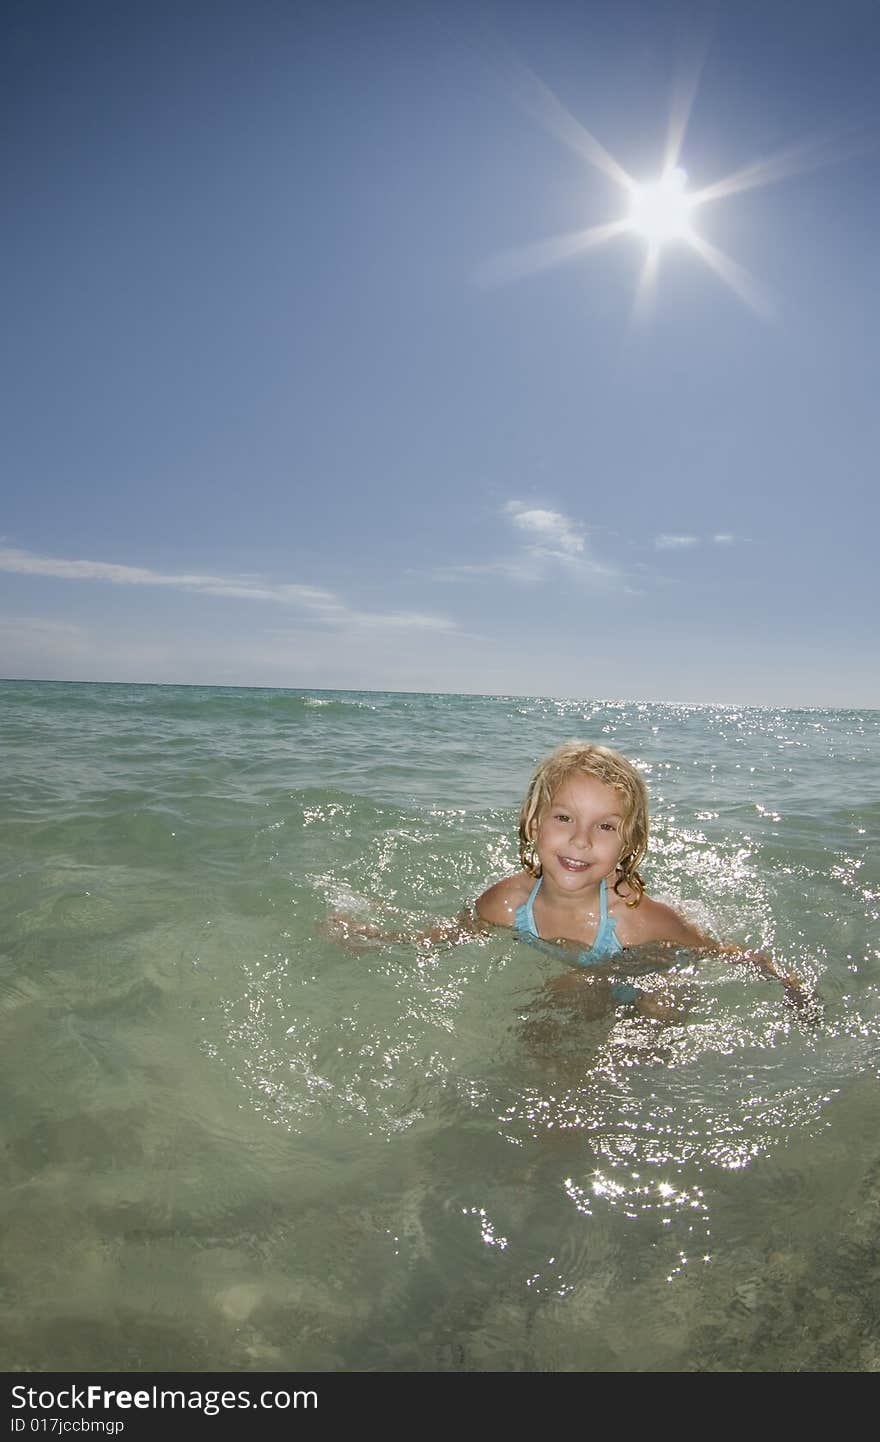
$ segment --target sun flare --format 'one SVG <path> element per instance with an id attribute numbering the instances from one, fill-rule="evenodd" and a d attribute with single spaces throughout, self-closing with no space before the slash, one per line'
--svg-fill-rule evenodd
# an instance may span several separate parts
<path id="1" fill-rule="evenodd" d="M 767 293 L 747 270 L 699 232 L 695 223 L 697 209 L 753 188 L 772 184 L 829 159 L 828 142 L 819 137 L 812 142 L 788 146 L 762 159 L 750 162 L 720 179 L 689 189 L 688 174 L 679 164 L 692 104 L 696 96 L 702 60 L 696 50 L 688 72 L 682 70 L 671 97 L 670 116 L 660 171 L 651 179 L 639 183 L 615 158 L 563 105 L 545 84 L 524 66 L 514 66 L 514 75 L 522 94 L 522 103 L 550 133 L 575 152 L 587 166 L 599 172 L 623 192 L 628 204 L 616 218 L 541 240 L 497 256 L 479 269 L 486 283 L 505 283 L 570 260 L 627 236 L 643 241 L 645 254 L 635 296 L 635 310 L 644 310 L 656 289 L 662 253 L 673 247 L 687 250 L 752 309 L 766 316 L 774 310 Z"/>

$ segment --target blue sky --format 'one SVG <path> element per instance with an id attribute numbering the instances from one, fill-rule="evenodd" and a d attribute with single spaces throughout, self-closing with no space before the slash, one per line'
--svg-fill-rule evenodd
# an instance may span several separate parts
<path id="1" fill-rule="evenodd" d="M 4 514 L 0 529 L 0 674 L 13 677 L 484 692 L 794 705 L 880 705 L 876 644 L 878 231 L 880 14 L 868 0 L 684 5 L 631 0 L 489 4 L 235 3 L 27 3 L 7 4 L 2 87 L 4 171 Z M 648 241 L 631 232 L 545 265 L 553 239 L 620 221 L 631 201 L 602 156 L 642 183 L 661 173 L 674 96 L 680 113 L 690 89 L 694 98 L 678 159 L 691 194 L 761 161 L 766 182 L 710 200 L 692 213 L 699 237 L 733 262 L 725 280 L 686 242 L 663 245 L 653 297 L 638 289 Z"/>

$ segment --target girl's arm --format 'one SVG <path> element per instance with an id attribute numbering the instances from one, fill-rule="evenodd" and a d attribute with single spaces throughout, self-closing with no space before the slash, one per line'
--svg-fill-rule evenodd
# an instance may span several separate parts
<path id="1" fill-rule="evenodd" d="M 695 950 L 706 954 L 723 956 L 735 964 L 749 965 L 762 975 L 779 981 L 789 1003 L 812 1022 L 818 1020 L 820 1004 L 818 998 L 795 973 L 784 969 L 765 953 L 718 941 L 686 920 L 672 908 L 645 897 L 635 912 L 636 916 L 646 908 L 638 923 L 639 940 L 661 941 Z"/>
<path id="2" fill-rule="evenodd" d="M 363 919 L 340 913 L 335 914 L 330 918 L 326 928 L 328 934 L 334 939 L 353 949 L 357 949 L 366 942 L 379 941 L 394 944 L 407 944 L 429 946 L 440 943 L 456 944 L 482 934 L 483 929 L 473 911 L 465 910 L 457 917 L 442 919 L 426 928 L 391 929 Z"/>
<path id="3" fill-rule="evenodd" d="M 373 940 L 386 942 L 429 946 L 442 943 L 456 944 L 489 934 L 489 926 L 513 927 L 517 907 L 527 897 L 530 887 L 528 878 L 522 874 L 506 878 L 487 889 L 474 904 L 464 909 L 457 917 L 443 919 L 428 927 L 393 930 L 379 926 L 371 921 L 338 913 L 330 919 L 327 929 L 333 938 L 350 947 L 357 948 L 359 944 Z"/>

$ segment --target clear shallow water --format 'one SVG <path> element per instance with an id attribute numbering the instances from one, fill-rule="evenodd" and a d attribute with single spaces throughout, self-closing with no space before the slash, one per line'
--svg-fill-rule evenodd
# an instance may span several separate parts
<path id="1" fill-rule="evenodd" d="M 0 971 L 3 1185 L 0 1251 L 0 1356 L 6 1368 L 187 1370 L 848 1370 L 880 1367 L 878 1069 L 877 713 L 768 710 L 470 697 L 10 683 L 0 686 L 3 937 Z M 450 949 L 374 943 L 353 954 L 325 930 L 337 907 L 394 926 L 453 913 L 515 864 L 516 809 L 536 757 L 573 735 L 611 743 L 644 766 L 654 805 L 648 886 L 727 938 L 765 947 L 819 984 L 827 1010 L 818 1032 L 797 1024 L 775 985 L 712 960 L 680 971 L 692 1005 L 687 1025 L 662 1027 L 620 1012 L 594 1018 L 550 1003 L 558 962 L 502 933 Z"/>

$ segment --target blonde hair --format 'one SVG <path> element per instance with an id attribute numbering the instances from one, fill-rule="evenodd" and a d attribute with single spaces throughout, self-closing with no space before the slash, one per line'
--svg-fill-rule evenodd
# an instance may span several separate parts
<path id="1" fill-rule="evenodd" d="M 621 849 L 614 888 L 618 895 L 621 882 L 625 882 L 635 895 L 626 904 L 632 908 L 639 904 L 645 889 L 644 882 L 637 869 L 647 849 L 649 824 L 647 790 L 641 775 L 627 759 L 608 747 L 581 741 L 572 741 L 563 744 L 540 762 L 532 778 L 520 812 L 519 829 L 520 859 L 525 870 L 536 876 L 541 872 L 535 846 L 537 830 L 556 793 L 570 775 L 579 774 L 590 776 L 616 789 L 625 805 L 620 830 Z"/>

